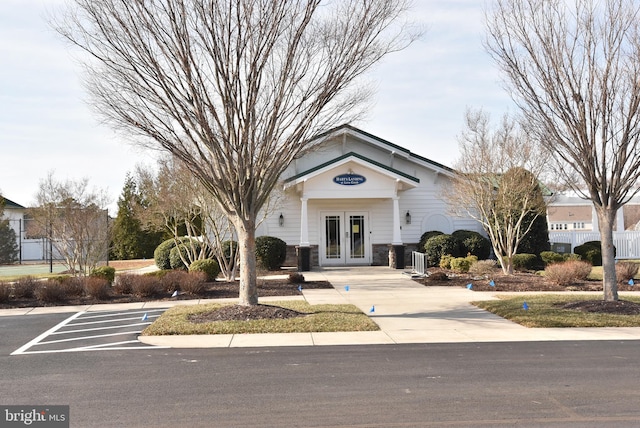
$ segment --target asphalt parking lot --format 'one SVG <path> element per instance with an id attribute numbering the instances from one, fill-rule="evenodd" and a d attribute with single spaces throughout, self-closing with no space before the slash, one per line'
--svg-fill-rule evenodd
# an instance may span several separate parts
<path id="1" fill-rule="evenodd" d="M 143 349 L 162 348 L 157 346 L 146 345 L 139 342 L 137 338 L 143 329 L 163 313 L 166 309 L 135 309 L 137 310 L 77 312 L 60 322 L 11 353 L 13 355 L 52 353 Z"/>

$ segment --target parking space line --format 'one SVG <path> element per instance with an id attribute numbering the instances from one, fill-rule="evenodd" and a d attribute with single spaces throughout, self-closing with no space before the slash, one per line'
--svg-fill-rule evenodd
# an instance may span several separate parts
<path id="1" fill-rule="evenodd" d="M 26 349 L 28 349 L 58 329 L 64 326 L 84 313 L 85 312 L 79 312 L 64 320 L 58 324 L 30 341 L 29 342 L 10 354 L 11 355 L 18 355 L 24 353 Z"/>
<path id="2" fill-rule="evenodd" d="M 92 328 L 72 330 L 59 331 L 51 333 L 51 335 L 57 335 L 75 333 L 94 331 L 104 330 L 111 329 L 122 328 L 123 326 L 120 325 L 116 326 L 98 327 Z M 142 323 L 128 324 L 125 326 L 130 327 L 145 325 L 150 325 L 152 322 L 140 322 Z M 74 326 L 79 324 L 68 324 Z M 140 318 L 135 318 L 138 319 Z"/>
<path id="3" fill-rule="evenodd" d="M 151 318 L 157 318 L 167 309 L 156 309 L 152 310 L 146 310 L 126 311 L 87 315 L 88 311 L 79 311 L 38 336 L 9 355 L 34 354 L 69 352 L 111 350 L 154 349 L 166 349 L 166 346 L 151 346 L 147 345 L 137 346 L 122 346 L 140 343 L 137 339 L 143 328 L 153 322 Z M 109 333 L 104 332 L 112 329 L 124 329 L 128 330 Z M 70 344 L 72 348 L 58 349 L 66 343 Z M 74 337 L 62 336 L 72 334 L 78 335 Z M 114 338 L 116 341 L 108 342 L 109 338 Z M 82 341 L 88 342 L 86 346 L 82 346 Z M 118 336 L 130 336 L 128 337 L 115 339 Z M 102 340 L 108 343 L 95 343 Z M 112 325 L 118 321 L 121 325 Z M 88 319 L 93 319 L 96 321 L 84 321 Z M 131 316 L 138 313 L 139 316 Z M 133 336 L 136 340 L 130 340 Z M 95 324 L 102 324 L 102 327 Z"/>
<path id="4" fill-rule="evenodd" d="M 110 320 L 103 320 L 95 321 L 83 322 L 71 323 L 68 325 L 73 326 L 87 325 L 96 324 L 100 324 L 112 322 L 129 321 L 135 320 L 139 320 L 142 318 L 138 316 L 137 317 L 123 318 L 116 319 Z M 157 318 L 161 315 L 157 314 L 159 315 L 148 315 L 149 319 L 153 318 Z"/>
<path id="5" fill-rule="evenodd" d="M 120 315 L 141 314 L 157 312 L 162 312 L 166 311 L 166 308 L 162 309 L 157 309 L 143 310 L 145 309 L 122 312 L 112 312 L 105 314 L 88 315 L 83 317 L 83 319 L 98 318 L 102 318 L 116 316 Z M 92 314 L 97 312 L 86 312 L 85 310 L 84 314 L 92 313 Z"/>
<path id="6" fill-rule="evenodd" d="M 138 330 L 136 331 L 132 331 L 113 333 L 101 335 L 84 336 L 73 338 L 64 339 L 35 343 L 34 346 L 41 345 L 59 343 L 75 341 L 82 340 L 98 338 L 109 337 L 126 334 L 139 334 L 143 330 Z"/>

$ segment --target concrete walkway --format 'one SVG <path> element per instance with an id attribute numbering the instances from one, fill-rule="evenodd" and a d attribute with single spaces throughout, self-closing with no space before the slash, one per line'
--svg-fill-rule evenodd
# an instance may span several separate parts
<path id="1" fill-rule="evenodd" d="M 173 336 L 140 336 L 139 340 L 147 344 L 186 348 L 337 345 L 419 343 L 535 341 L 582 340 L 640 340 L 640 327 L 628 328 L 526 328 L 480 309 L 470 304 L 471 301 L 496 299 L 494 292 L 476 292 L 457 287 L 425 287 L 412 280 L 400 271 L 387 267 L 329 268 L 304 273 L 306 280 L 326 280 L 334 284 L 334 289 L 303 290 L 303 296 L 261 298 L 261 302 L 303 298 L 311 304 L 354 304 L 371 317 L 380 327 L 381 331 L 371 332 L 308 333 L 219 335 Z M 119 309 L 161 308 L 179 305 L 204 303 L 204 300 L 120 304 L 116 305 L 106 304 L 70 307 L 34 308 L 0 310 L 0 315 L 10 315 L 112 310 Z M 231 303 L 237 299 L 225 299 Z"/>

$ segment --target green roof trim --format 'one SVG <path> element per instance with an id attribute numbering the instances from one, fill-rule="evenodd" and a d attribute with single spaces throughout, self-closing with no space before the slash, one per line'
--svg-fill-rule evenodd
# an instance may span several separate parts
<path id="1" fill-rule="evenodd" d="M 373 160 L 354 152 L 350 152 L 331 160 L 288 178 L 284 180 L 285 183 L 296 180 L 299 178 L 312 173 L 350 157 L 354 157 L 393 173 L 401 176 L 416 183 L 420 182 L 419 178 L 417 178 L 403 172 L 397 170 Z"/>
<path id="2" fill-rule="evenodd" d="M 5 208 L 18 209 L 26 209 L 25 207 L 19 204 L 0 195 L 0 202 L 3 201 L 4 201 L 5 205 Z"/>
<path id="3" fill-rule="evenodd" d="M 411 152 L 407 149 L 390 142 L 367 132 L 348 124 L 343 124 L 315 136 L 312 140 L 321 138 L 341 130 L 345 129 L 361 134 L 393 149 L 393 150 L 401 152 L 422 162 L 424 162 L 445 170 L 454 174 L 454 169 L 434 161 Z"/>

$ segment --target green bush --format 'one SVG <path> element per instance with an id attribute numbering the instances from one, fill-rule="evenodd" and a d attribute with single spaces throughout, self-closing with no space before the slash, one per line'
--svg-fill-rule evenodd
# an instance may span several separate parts
<path id="1" fill-rule="evenodd" d="M 107 280 L 111 285 L 115 278 L 115 268 L 108 266 L 100 266 L 92 270 L 89 277 L 94 277 L 101 278 Z"/>
<path id="2" fill-rule="evenodd" d="M 216 279 L 220 272 L 220 268 L 217 261 L 212 259 L 206 259 L 202 260 L 197 260 L 192 263 L 189 267 L 189 272 L 204 272 L 206 275 L 206 280 L 210 282 Z"/>
<path id="3" fill-rule="evenodd" d="M 554 263 L 559 263 L 565 261 L 566 259 L 565 255 L 561 254 L 551 251 L 544 251 L 540 253 L 540 256 L 545 266 L 547 266 Z"/>
<path id="4" fill-rule="evenodd" d="M 464 257 L 460 257 L 456 258 L 452 258 L 450 262 L 451 270 L 458 273 L 464 273 L 468 272 L 470 267 L 472 263 L 472 260 L 468 258 Z"/>
<path id="5" fill-rule="evenodd" d="M 538 263 L 538 257 L 534 254 L 528 254 L 524 253 L 522 254 L 515 254 L 512 259 L 514 269 L 519 270 L 530 270 L 535 269 Z"/>
<path id="6" fill-rule="evenodd" d="M 454 257 L 460 256 L 460 244 L 459 240 L 451 235 L 445 234 L 439 234 L 428 239 L 425 245 L 425 253 L 427 256 L 427 262 L 429 266 L 438 266 L 442 256 L 448 254 Z"/>
<path id="7" fill-rule="evenodd" d="M 191 250 L 191 246 L 193 246 L 197 254 L 201 251 L 202 245 L 201 243 L 195 240 L 189 243 L 189 239 L 183 239 L 181 243 L 170 250 L 170 257 L 169 255 L 170 265 L 171 269 L 176 269 L 187 270 L 188 266 L 186 266 L 182 259 L 189 261 L 189 257 L 188 255 Z"/>
<path id="8" fill-rule="evenodd" d="M 451 269 L 451 262 L 454 258 L 451 254 L 446 254 L 441 256 L 439 264 L 439 267 L 445 269 Z"/>
<path id="9" fill-rule="evenodd" d="M 163 242 L 155 249 L 154 254 L 154 259 L 157 267 L 162 270 L 166 270 L 171 269 L 170 258 L 170 250 L 176 246 L 176 242 L 173 238 L 167 240 Z"/>
<path id="10" fill-rule="evenodd" d="M 470 254 L 476 256 L 479 260 L 484 260 L 489 257 L 491 250 L 491 242 L 479 233 L 474 231 L 464 230 L 458 230 L 451 234 L 461 242 L 461 254 L 464 255 Z"/>
<path id="11" fill-rule="evenodd" d="M 426 251 L 425 250 L 425 245 L 428 239 L 434 236 L 442 235 L 445 233 L 438 231 L 428 231 L 422 234 L 417 246 L 417 251 L 422 252 Z"/>
<path id="12" fill-rule="evenodd" d="M 601 241 L 587 241 L 581 245 L 574 248 L 574 253 L 580 255 L 581 259 L 586 261 L 590 263 L 594 266 L 602 266 L 602 258 Z M 614 258 L 617 252 L 614 246 Z"/>
<path id="13" fill-rule="evenodd" d="M 284 262 L 286 258 L 286 248 L 287 250 L 286 242 L 276 237 L 266 236 L 261 236 L 256 239 L 256 255 L 258 263 L 261 267 L 270 270 L 278 270 Z"/>

